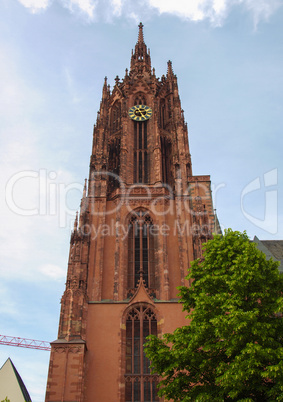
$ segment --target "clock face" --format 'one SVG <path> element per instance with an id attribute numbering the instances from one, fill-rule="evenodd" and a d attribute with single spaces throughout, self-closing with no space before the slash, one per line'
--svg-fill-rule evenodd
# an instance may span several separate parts
<path id="1" fill-rule="evenodd" d="M 134 120 L 137 121 L 144 121 L 149 119 L 152 115 L 152 109 L 149 107 L 145 105 L 135 105 L 129 109 L 129 117 Z"/>

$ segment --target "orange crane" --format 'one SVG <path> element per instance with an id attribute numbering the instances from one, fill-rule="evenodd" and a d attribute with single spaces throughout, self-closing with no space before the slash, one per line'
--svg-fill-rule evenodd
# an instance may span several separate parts
<path id="1" fill-rule="evenodd" d="M 21 347 L 33 349 L 43 350 L 50 351 L 51 349 L 50 344 L 49 342 L 36 340 L 17 337 L 13 337 L 4 335 L 0 335 L 0 344 L 4 345 Z"/>

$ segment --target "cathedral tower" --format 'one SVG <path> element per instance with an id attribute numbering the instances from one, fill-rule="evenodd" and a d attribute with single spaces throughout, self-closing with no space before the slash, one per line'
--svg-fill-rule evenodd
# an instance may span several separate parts
<path id="1" fill-rule="evenodd" d="M 210 176 L 193 176 L 187 129 L 179 96 L 177 78 L 169 60 L 166 74 L 159 79 L 151 65 L 150 53 L 144 41 L 143 27 L 140 23 L 137 43 L 131 57 L 130 71 L 126 70 L 124 79 L 117 78 L 112 93 L 105 77 L 99 111 L 93 134 L 93 142 L 89 178 L 85 185 L 80 208 L 71 237 L 66 287 L 62 297 L 58 339 L 52 343 L 46 398 L 46 402 L 153 402 L 161 400 L 157 397 L 157 377 L 150 372 L 149 363 L 143 351 L 144 339 L 150 334 L 160 334 L 173 331 L 176 327 L 187 324 L 177 297 L 177 286 L 191 284 L 185 279 L 190 262 L 201 255 L 201 245 L 211 237 L 217 223 L 213 210 L 210 185 Z"/>

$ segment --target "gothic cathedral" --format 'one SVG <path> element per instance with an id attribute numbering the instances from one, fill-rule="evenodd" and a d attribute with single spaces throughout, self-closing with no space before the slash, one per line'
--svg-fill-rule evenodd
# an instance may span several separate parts
<path id="1" fill-rule="evenodd" d="M 188 139 L 188 132 L 180 101 L 176 76 L 169 60 L 166 74 L 159 79 L 151 65 L 151 57 L 143 38 L 143 25 L 140 23 L 137 43 L 131 57 L 130 69 L 121 81 L 117 76 L 112 93 L 105 77 L 100 108 L 93 133 L 93 143 L 88 183 L 85 184 L 79 215 L 76 219 L 71 238 L 66 287 L 62 297 L 58 339 L 51 343 L 51 354 L 45 402 L 149 402 L 162 401 L 157 395 L 158 377 L 150 372 L 150 363 L 142 350 L 147 335 L 171 332 L 177 327 L 188 324 L 178 300 L 177 286 L 190 285 L 186 279 L 189 262 L 201 256 L 201 245 L 209 239 L 218 228 L 218 222 L 213 209 L 209 176 L 193 176 Z"/>

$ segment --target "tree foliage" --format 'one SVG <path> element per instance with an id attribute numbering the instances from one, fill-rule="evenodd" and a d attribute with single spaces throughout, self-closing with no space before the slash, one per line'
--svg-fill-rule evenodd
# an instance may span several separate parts
<path id="1" fill-rule="evenodd" d="M 180 301 L 183 305 L 183 309 L 188 312 L 189 325 L 177 329 L 171 334 L 165 334 L 160 338 L 151 336 L 146 346 L 146 353 L 151 361 L 155 372 L 161 376 L 159 395 L 175 401 L 283 401 L 283 322 L 282 318 L 283 304 L 282 294 L 283 284 L 283 276 L 279 274 L 277 261 L 266 260 L 265 254 L 258 250 L 256 245 L 248 240 L 246 233 L 234 232 L 230 228 L 223 236 L 218 235 L 204 245 L 203 258 L 192 262 L 187 279 L 194 279 L 191 287 L 180 287 Z"/>

